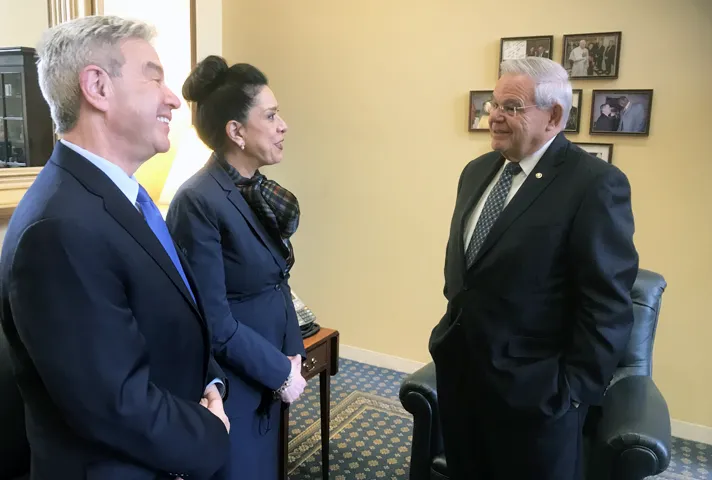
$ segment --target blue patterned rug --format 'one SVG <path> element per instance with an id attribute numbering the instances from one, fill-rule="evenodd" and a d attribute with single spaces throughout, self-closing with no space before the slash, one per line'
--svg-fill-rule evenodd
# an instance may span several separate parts
<path id="1" fill-rule="evenodd" d="M 399 385 L 406 374 L 341 358 L 339 374 L 331 378 L 330 480 L 373 480 L 380 479 L 403 480 L 408 479 L 412 436 L 412 416 L 402 408 L 398 398 Z M 290 480 L 321 480 L 321 473 L 319 381 L 315 378 L 309 382 L 303 396 L 291 407 L 288 469 Z M 712 446 L 673 438 L 673 459 L 669 468 L 663 475 L 650 478 L 670 480 L 712 480 L 710 461 Z"/>

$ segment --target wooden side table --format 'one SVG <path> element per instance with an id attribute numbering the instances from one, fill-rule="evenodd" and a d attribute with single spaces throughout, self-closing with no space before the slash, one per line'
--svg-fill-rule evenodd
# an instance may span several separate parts
<path id="1" fill-rule="evenodd" d="M 307 358 L 302 361 L 302 375 L 307 381 L 318 374 L 320 385 L 321 429 L 322 451 L 322 479 L 328 479 L 329 465 L 329 439 L 330 417 L 330 377 L 338 373 L 339 343 L 339 331 L 322 327 L 318 333 L 304 340 Z M 280 478 L 286 480 L 288 465 L 288 443 L 289 409 L 287 404 L 282 404 L 282 420 L 280 428 Z"/>

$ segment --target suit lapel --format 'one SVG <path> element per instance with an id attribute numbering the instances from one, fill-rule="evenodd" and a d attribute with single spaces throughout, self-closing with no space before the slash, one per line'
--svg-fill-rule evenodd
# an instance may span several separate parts
<path id="1" fill-rule="evenodd" d="M 286 261 L 280 251 L 278 251 L 274 240 L 271 238 L 266 230 L 222 166 L 211 156 L 206 167 L 214 178 L 226 193 L 229 200 L 246 220 L 250 227 L 260 240 L 270 252 L 273 257 L 282 270 L 286 270 Z"/>
<path id="2" fill-rule="evenodd" d="M 62 144 L 59 141 L 51 160 L 64 169 L 68 171 L 90 191 L 103 198 L 106 211 L 119 223 L 154 260 L 178 289 L 199 316 L 199 311 L 172 261 L 158 239 L 150 228 L 141 214 L 130 202 L 117 186 L 100 170 L 80 155 Z"/>
<path id="3" fill-rule="evenodd" d="M 477 264 L 479 259 L 487 253 L 496 243 L 499 238 L 511 225 L 515 220 L 525 212 L 558 174 L 558 167 L 563 160 L 569 143 L 561 132 L 551 144 L 547 150 L 511 200 L 498 217 L 473 261 L 473 266 Z"/>

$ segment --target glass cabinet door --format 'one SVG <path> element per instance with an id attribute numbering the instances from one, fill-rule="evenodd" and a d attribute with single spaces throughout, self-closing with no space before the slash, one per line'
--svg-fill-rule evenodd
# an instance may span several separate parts
<path id="1" fill-rule="evenodd" d="M 0 167 L 13 167 L 26 166 L 25 135 L 24 115 L 23 108 L 24 103 L 22 87 L 22 73 L 6 73 L 1 75 L 2 95 L 2 106 L 0 110 L 0 143 L 0 159 L 3 163 Z"/>

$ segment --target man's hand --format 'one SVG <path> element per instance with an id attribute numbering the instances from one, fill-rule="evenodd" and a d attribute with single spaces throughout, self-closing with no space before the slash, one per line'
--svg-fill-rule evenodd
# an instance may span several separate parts
<path id="1" fill-rule="evenodd" d="M 230 431 L 230 423 L 224 411 L 223 401 L 215 384 L 210 384 L 205 390 L 204 395 L 200 402 L 200 404 L 209 410 L 223 422 L 229 434 Z"/>
<path id="2" fill-rule="evenodd" d="M 291 364 L 291 369 L 290 376 L 292 377 L 290 385 L 281 393 L 281 400 L 286 403 L 290 404 L 297 400 L 302 393 L 306 385 L 306 380 L 302 377 L 301 372 L 302 365 L 301 364 L 301 355 L 297 355 L 288 357 Z"/>

